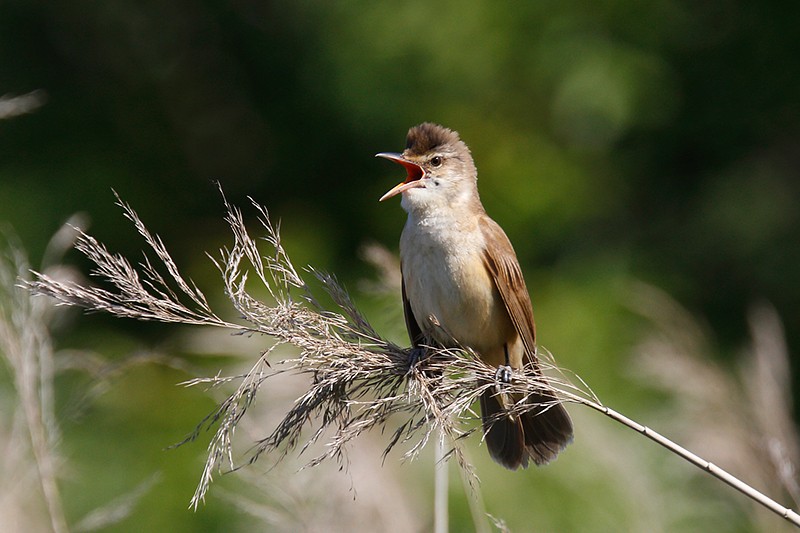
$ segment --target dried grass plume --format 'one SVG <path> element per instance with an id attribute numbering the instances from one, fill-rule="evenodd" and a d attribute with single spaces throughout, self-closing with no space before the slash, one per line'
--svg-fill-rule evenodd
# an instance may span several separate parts
<path id="1" fill-rule="evenodd" d="M 333 309 L 323 307 L 282 246 L 278 228 L 272 224 L 265 208 L 251 200 L 271 253 L 263 254 L 247 230 L 240 210 L 225 200 L 226 220 L 233 234 L 233 244 L 211 257 L 223 277 L 225 293 L 242 320 L 234 322 L 222 318 L 211 307 L 203 292 L 190 280 L 184 278 L 160 238 L 150 233 L 131 207 L 117 196 L 117 202 L 149 247 L 157 262 L 145 257 L 136 267 L 125 257 L 109 252 L 104 245 L 81 231 L 75 246 L 95 264 L 94 276 L 103 279 L 108 288 L 63 282 L 34 271 L 35 281 L 24 283 L 33 292 L 54 297 L 58 302 L 125 318 L 218 327 L 245 335 L 264 334 L 266 347 L 245 375 L 203 377 L 187 381 L 186 386 L 235 386 L 235 390 L 210 413 L 185 440 L 194 440 L 202 431 L 213 430 L 207 460 L 191 504 L 195 509 L 204 499 L 215 473 L 251 463 L 267 452 L 278 459 L 293 451 L 303 454 L 314 443 L 324 443 L 322 452 L 308 461 L 310 467 L 331 458 L 347 466 L 347 445 L 364 432 L 377 429 L 388 433 L 384 455 L 402 443 L 405 457 L 413 459 L 432 438 L 443 438 L 450 448 L 444 460 L 454 458 L 472 481 L 476 479 L 462 449 L 463 439 L 479 427 L 471 407 L 487 388 L 498 387 L 500 392 L 522 398 L 509 409 L 518 413 L 541 406 L 527 404 L 527 397 L 545 387 L 557 390 L 562 401 L 582 404 L 624 424 L 728 484 L 798 526 L 800 517 L 715 465 L 682 448 L 660 434 L 603 405 L 580 379 L 555 367 L 545 353 L 539 353 L 549 375 L 546 382 L 531 372 L 515 372 L 510 384 L 496 384 L 495 371 L 468 350 L 431 349 L 422 357 L 379 336 L 332 275 L 309 268 L 305 271 L 333 302 Z M 252 446 L 241 463 L 234 460 L 233 446 L 235 429 L 268 381 L 287 373 L 306 375 L 309 384 L 275 428 Z M 297 355 L 274 365 L 267 360 L 280 345 L 294 345 Z M 252 297 L 251 282 L 267 290 L 270 302 Z"/>
<path id="2" fill-rule="evenodd" d="M 404 458 L 414 458 L 433 436 L 445 435 L 453 446 L 445 459 L 455 457 L 462 468 L 472 471 L 460 448 L 462 439 L 478 428 L 470 405 L 494 382 L 495 371 L 466 350 L 430 350 L 424 358 L 381 337 L 361 314 L 333 276 L 310 268 L 306 269 L 334 303 L 334 310 L 324 308 L 286 254 L 278 230 L 271 222 L 265 208 L 252 201 L 272 253 L 264 255 L 246 229 L 241 211 L 226 201 L 226 219 L 233 233 L 233 244 L 211 257 L 223 277 L 225 292 L 243 321 L 239 324 L 224 319 L 211 309 L 207 298 L 193 282 L 184 278 L 160 238 L 150 233 L 132 208 L 117 196 L 117 203 L 159 260 L 156 264 L 146 256 L 137 267 L 124 257 L 114 254 L 91 236 L 80 231 L 76 247 L 96 265 L 93 275 L 104 280 L 112 289 L 60 281 L 37 272 L 29 286 L 34 292 L 51 296 L 60 302 L 124 318 L 220 327 L 242 334 L 263 334 L 271 340 L 245 375 L 203 377 L 186 381 L 185 385 L 214 387 L 235 383 L 236 389 L 185 440 L 193 440 L 204 430 L 214 428 L 206 464 L 191 504 L 195 508 L 203 500 L 216 471 L 238 468 L 233 453 L 234 430 L 267 381 L 285 373 L 307 374 L 310 384 L 275 429 L 252 446 L 244 462 L 255 462 L 263 452 L 282 456 L 293 450 L 305 451 L 309 446 L 324 439 L 324 453 L 309 460 L 309 467 L 331 458 L 346 466 L 347 444 L 366 431 L 379 428 L 389 433 L 384 454 L 402 442 L 405 446 Z M 530 374 L 517 373 L 504 390 L 524 397 L 541 387 L 556 385 L 575 395 L 582 394 L 564 379 L 549 378 L 548 384 Z M 297 356 L 273 367 L 267 359 L 276 347 L 289 344 L 300 350 Z M 247 286 L 254 281 L 269 292 L 269 304 L 252 296 Z M 533 408 L 520 400 L 514 408 L 521 412 Z"/>

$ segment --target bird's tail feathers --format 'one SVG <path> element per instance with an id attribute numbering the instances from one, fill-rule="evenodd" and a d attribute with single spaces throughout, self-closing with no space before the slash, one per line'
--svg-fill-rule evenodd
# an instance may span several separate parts
<path id="1" fill-rule="evenodd" d="M 531 410 L 519 415 L 509 413 L 503 406 L 500 396 L 491 387 L 483 393 L 480 399 L 485 440 L 491 457 L 497 462 L 508 469 L 527 468 L 530 459 L 537 465 L 543 465 L 553 460 L 565 446 L 571 442 L 573 435 L 573 426 L 567 411 L 552 392 L 539 392 L 531 394 L 526 401 L 534 406 Z"/>

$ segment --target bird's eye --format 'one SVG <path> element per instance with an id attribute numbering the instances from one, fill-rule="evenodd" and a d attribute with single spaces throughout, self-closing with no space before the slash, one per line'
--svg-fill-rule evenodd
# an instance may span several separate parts
<path id="1" fill-rule="evenodd" d="M 442 162 L 442 157 L 440 156 L 434 156 L 431 160 L 430 162 L 433 167 L 437 167 L 441 166 Z"/>

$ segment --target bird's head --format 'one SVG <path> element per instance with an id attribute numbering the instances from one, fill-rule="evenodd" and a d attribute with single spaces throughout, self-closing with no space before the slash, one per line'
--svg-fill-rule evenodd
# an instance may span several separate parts
<path id="1" fill-rule="evenodd" d="M 380 153 L 375 155 L 402 165 L 407 171 L 406 179 L 383 195 L 379 200 L 382 201 L 402 193 L 402 205 L 407 210 L 420 208 L 425 209 L 434 209 L 467 205 L 478 201 L 477 188 L 477 172 L 469 149 L 456 132 L 433 123 L 424 123 L 411 128 L 407 134 L 406 147 L 402 153 Z"/>

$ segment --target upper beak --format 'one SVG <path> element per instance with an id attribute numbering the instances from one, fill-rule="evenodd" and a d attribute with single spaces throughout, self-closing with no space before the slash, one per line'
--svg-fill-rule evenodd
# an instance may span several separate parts
<path id="1" fill-rule="evenodd" d="M 384 158 L 401 165 L 407 170 L 407 177 L 405 181 L 398 184 L 382 196 L 378 201 L 383 201 L 412 188 L 425 186 L 421 180 L 425 176 L 425 172 L 423 168 L 417 164 L 403 158 L 402 154 L 394 153 L 377 153 L 376 157 Z"/>

